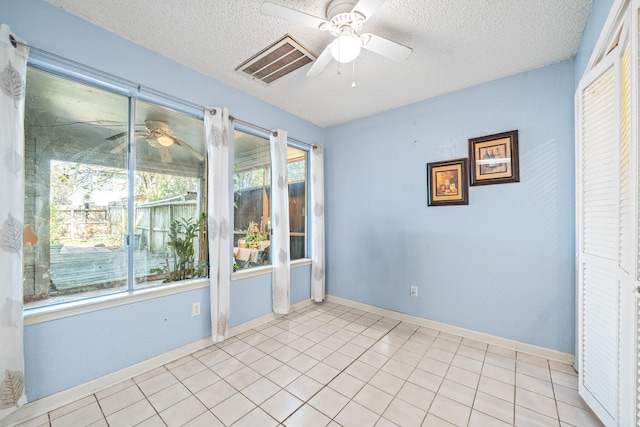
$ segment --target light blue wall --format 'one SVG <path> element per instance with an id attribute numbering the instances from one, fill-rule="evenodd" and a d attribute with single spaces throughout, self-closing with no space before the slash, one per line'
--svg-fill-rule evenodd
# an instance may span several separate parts
<path id="1" fill-rule="evenodd" d="M 573 109 L 574 61 L 567 61 L 484 84 L 328 129 L 325 142 L 327 257 L 327 290 L 329 294 L 445 323 L 570 353 L 574 351 L 574 175 Z M 427 207 L 426 163 L 468 156 L 467 138 L 519 129 L 520 183 L 471 187 L 468 206 Z M 409 297 L 411 284 L 419 286 L 419 298 Z"/>
<path id="2" fill-rule="evenodd" d="M 34 400 L 102 376 L 210 335 L 208 289 L 201 289 L 25 327 L 26 390 L 28 399 Z M 39 0 L 0 0 L 0 18 L 20 37 L 35 47 L 199 105 L 228 107 L 231 114 L 266 128 L 285 128 L 291 137 L 311 143 L 323 141 L 325 130 L 279 109 L 101 29 Z M 271 312 L 271 279 L 269 275 L 231 282 L 230 327 Z M 310 279 L 308 266 L 292 271 L 292 304 L 310 296 Z M 202 301 L 202 316 L 191 318 L 191 302 Z"/>
<path id="3" fill-rule="evenodd" d="M 258 276 L 252 277 L 238 281 L 232 281 L 231 292 L 231 301 L 242 301 L 242 310 L 230 310 L 230 316 L 229 323 L 231 327 L 236 326 L 256 318 L 272 311 L 272 298 L 271 275 L 266 276 Z M 311 298 L 311 285 L 310 281 L 311 273 L 311 265 L 307 265 L 291 268 L 290 304 L 295 304 Z M 238 305 L 234 303 L 234 308 Z"/>
<path id="4" fill-rule="evenodd" d="M 24 332 L 26 365 L 25 384 L 28 400 L 34 400 L 102 376 L 184 345 L 211 335 L 209 292 L 208 287 L 178 294 L 42 323 L 26 327 Z M 202 301 L 202 311 L 200 317 L 191 317 L 191 305 L 197 301 Z"/>
<path id="5" fill-rule="evenodd" d="M 291 304 L 295 304 L 311 298 L 311 284 L 310 280 L 311 276 L 311 265 L 306 265 L 291 269 L 291 277 L 290 300 Z"/>

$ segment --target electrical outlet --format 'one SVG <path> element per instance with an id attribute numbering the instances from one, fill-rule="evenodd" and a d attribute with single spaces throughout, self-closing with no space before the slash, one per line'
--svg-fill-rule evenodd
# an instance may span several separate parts
<path id="1" fill-rule="evenodd" d="M 414 285 L 413 284 L 410 288 L 410 295 L 413 297 L 417 297 L 418 295 L 418 287 Z"/>
<path id="2" fill-rule="evenodd" d="M 199 300 L 198 302 L 194 302 L 192 305 L 192 317 L 199 316 L 201 313 L 201 304 Z"/>

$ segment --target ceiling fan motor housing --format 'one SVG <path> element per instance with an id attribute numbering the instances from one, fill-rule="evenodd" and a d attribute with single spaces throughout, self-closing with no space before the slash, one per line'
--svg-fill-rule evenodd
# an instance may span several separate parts
<path id="1" fill-rule="evenodd" d="M 356 4 L 356 2 L 352 0 L 334 0 L 329 5 L 327 9 L 327 18 L 331 23 L 331 28 L 328 29 L 331 34 L 338 37 L 343 33 L 343 27 L 350 27 L 352 35 L 353 34 L 357 33 L 362 27 L 365 17 L 358 13 L 351 13 Z"/>
<path id="2" fill-rule="evenodd" d="M 168 133 L 169 128 L 167 124 L 163 122 L 154 120 L 146 120 L 145 125 L 148 131 L 155 136 L 157 136 Z"/>
<path id="3" fill-rule="evenodd" d="M 169 133 L 169 128 L 167 124 L 163 122 L 154 120 L 146 120 L 145 124 L 150 135 L 146 138 L 149 144 L 155 148 L 166 147 L 170 146 L 174 143 L 174 139 Z"/>
<path id="4" fill-rule="evenodd" d="M 356 1 L 350 0 L 334 0 L 328 5 L 326 15 L 328 20 L 331 21 L 335 17 L 340 14 L 350 14 L 356 4 Z"/>

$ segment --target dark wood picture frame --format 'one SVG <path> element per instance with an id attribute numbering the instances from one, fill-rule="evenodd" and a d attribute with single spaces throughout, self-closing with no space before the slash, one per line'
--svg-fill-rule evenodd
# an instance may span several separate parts
<path id="1" fill-rule="evenodd" d="M 518 130 L 515 130 L 506 132 L 475 138 L 468 139 L 470 166 L 470 186 L 519 182 L 518 132 Z"/>
<path id="2" fill-rule="evenodd" d="M 428 206 L 464 205 L 468 205 L 468 159 L 465 158 L 451 160 L 427 163 Z"/>

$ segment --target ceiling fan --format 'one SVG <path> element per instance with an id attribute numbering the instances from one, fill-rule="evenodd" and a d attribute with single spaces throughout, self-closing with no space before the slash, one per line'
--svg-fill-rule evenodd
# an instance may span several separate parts
<path id="1" fill-rule="evenodd" d="M 264 14 L 315 28 L 321 30 L 329 31 L 336 39 L 325 48 L 307 72 L 307 76 L 315 76 L 320 74 L 328 64 L 332 58 L 342 63 L 352 62 L 359 55 L 361 48 L 363 48 L 398 62 L 405 60 L 412 52 L 411 48 L 370 33 L 359 34 L 363 25 L 386 0 L 334 0 L 328 5 L 326 14 L 327 20 L 312 15 L 267 1 L 262 4 L 260 11 Z"/>
<path id="2" fill-rule="evenodd" d="M 163 122 L 154 120 L 145 120 L 146 131 L 136 131 L 136 134 L 141 134 L 144 139 L 153 147 L 158 149 L 162 162 L 167 163 L 171 162 L 172 158 L 168 148 L 174 144 L 183 148 L 201 161 L 205 158 L 196 150 L 188 144 L 170 134 L 169 128 L 167 124 Z M 127 141 L 125 141 L 110 151 L 113 154 L 118 153 L 127 147 Z M 106 140 L 116 140 L 127 135 L 127 131 L 107 137 Z"/>

